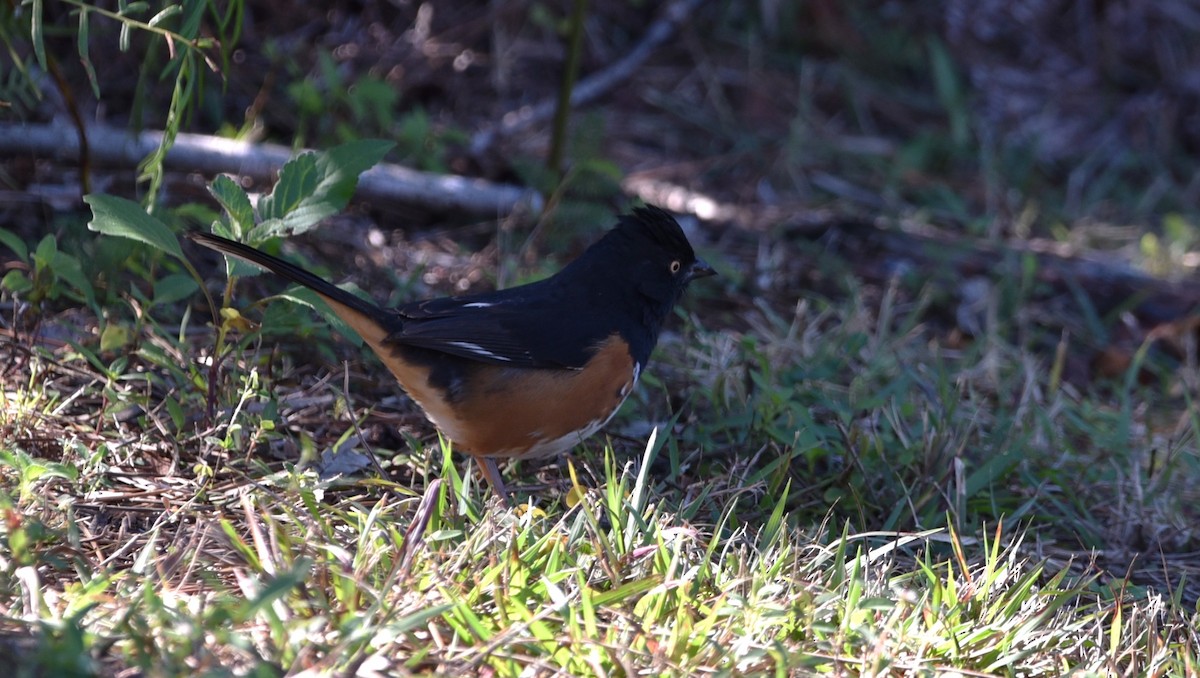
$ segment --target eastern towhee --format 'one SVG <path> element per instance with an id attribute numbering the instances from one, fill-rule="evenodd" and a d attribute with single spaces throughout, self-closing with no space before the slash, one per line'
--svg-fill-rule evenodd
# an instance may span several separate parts
<path id="1" fill-rule="evenodd" d="M 556 275 L 533 283 L 493 292 L 418 301 L 387 310 L 345 291 L 299 267 L 251 247 L 210 234 L 192 233 L 187 236 L 200 244 L 264 268 L 315 291 L 368 344 L 430 419 L 458 448 L 474 457 L 491 486 L 507 501 L 507 494 L 495 461 L 499 458 L 534 458 L 560 454 L 602 428 L 633 389 L 655 345 L 664 322 L 690 280 L 715 274 L 703 260 L 698 259 L 677 221 L 661 208 L 646 206 L 621 217 L 617 225 Z"/>

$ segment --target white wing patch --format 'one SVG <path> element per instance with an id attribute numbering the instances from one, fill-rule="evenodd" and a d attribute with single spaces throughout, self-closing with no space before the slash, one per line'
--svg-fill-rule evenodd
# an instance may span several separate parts
<path id="1" fill-rule="evenodd" d="M 493 353 L 485 349 L 481 346 L 472 342 L 456 341 L 451 341 L 446 344 L 461 348 L 480 356 L 495 360 L 506 361 L 512 361 L 509 357 Z"/>
<path id="2" fill-rule="evenodd" d="M 640 364 L 634 361 L 632 376 L 631 380 L 621 388 L 619 394 L 623 401 L 625 397 L 627 397 L 637 383 L 640 375 Z"/>
<path id="3" fill-rule="evenodd" d="M 489 302 L 474 302 L 463 305 L 463 308 L 486 308 L 494 306 L 496 304 Z"/>

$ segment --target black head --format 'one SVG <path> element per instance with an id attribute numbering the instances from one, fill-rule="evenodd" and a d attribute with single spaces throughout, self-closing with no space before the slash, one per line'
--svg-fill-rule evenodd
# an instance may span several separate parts
<path id="1" fill-rule="evenodd" d="M 588 305 L 605 307 L 609 311 L 619 311 L 627 324 L 619 328 L 634 348 L 635 356 L 643 364 L 655 342 L 663 323 L 687 286 L 694 279 L 715 274 L 714 270 L 696 255 L 679 224 L 668 212 L 652 205 L 634 209 L 631 214 L 621 216 L 618 224 L 579 258 L 570 264 L 560 275 L 574 279 L 570 284 L 575 289 L 589 290 Z"/>
<path id="2" fill-rule="evenodd" d="M 637 264 L 632 276 L 638 283 L 638 292 L 653 302 L 666 303 L 668 308 L 676 302 L 688 284 L 696 278 L 714 275 L 715 271 L 705 262 L 697 258 L 679 223 L 667 212 L 656 206 L 647 206 L 633 209 L 632 214 L 622 216 L 617 226 L 606 238 L 622 238 L 631 241 L 633 254 L 631 263 Z"/>

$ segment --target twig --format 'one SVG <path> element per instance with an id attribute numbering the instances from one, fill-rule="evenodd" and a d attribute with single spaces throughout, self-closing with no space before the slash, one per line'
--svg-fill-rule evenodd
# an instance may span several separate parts
<path id="1" fill-rule="evenodd" d="M 999 277 L 1010 275 L 1012 262 L 1026 256 L 1036 259 L 1036 279 L 1060 291 L 1076 283 L 1088 290 L 1094 303 L 1103 314 L 1134 299 L 1131 311 L 1141 320 L 1153 325 L 1174 321 L 1200 306 L 1200 284 L 1193 279 L 1165 280 L 1139 270 L 1118 258 L 1075 251 L 1061 244 L 1042 239 L 998 241 L 975 238 L 907 221 L 902 228 L 891 227 L 886 219 L 872 220 L 847 216 L 831 210 L 816 210 L 797 205 L 751 205 L 724 203 L 708 195 L 681 186 L 634 175 L 621 184 L 626 193 L 681 214 L 690 214 L 707 221 L 732 222 L 745 232 L 782 232 L 785 238 L 797 237 L 834 241 L 861 261 L 864 253 L 881 252 L 887 257 L 907 259 L 925 270 L 951 270 L 957 280 L 983 274 Z M 860 263 L 856 268 L 861 277 L 884 281 Z M 882 277 L 893 275 L 892 267 L 881 273 Z"/>
<path id="2" fill-rule="evenodd" d="M 561 178 L 562 162 L 567 142 L 567 131 L 571 108 L 571 94 L 577 79 L 581 55 L 588 0 L 574 0 L 570 23 L 567 59 L 563 72 L 556 103 L 553 120 L 551 141 L 547 162 L 547 167 L 555 177 Z"/>
<path id="3" fill-rule="evenodd" d="M 676 30 L 705 0 L 675 0 L 649 28 L 639 43 L 624 57 L 608 67 L 581 80 L 571 93 L 570 102 L 571 107 L 578 107 L 595 100 L 613 88 L 619 83 L 630 78 L 655 49 L 673 36 Z M 486 128 L 474 134 L 469 148 L 472 155 L 480 155 L 492 145 L 498 136 L 507 136 L 536 124 L 545 122 L 553 116 L 557 105 L 557 97 L 550 97 L 532 106 L 523 107 L 505 114 L 500 125 Z"/>
<path id="4" fill-rule="evenodd" d="M 357 195 L 368 200 L 382 200 L 421 205 L 430 208 L 481 214 L 507 214 L 522 206 L 538 213 L 542 206 L 542 197 L 531 189 L 460 176 L 432 174 L 393 164 L 380 164 L 360 176 Z M 166 157 L 167 167 L 208 174 L 233 173 L 265 181 L 271 180 L 282 165 L 299 151 L 277 144 L 257 144 L 203 135 L 180 133 Z M 20 153 L 35 154 L 65 161 L 78 161 L 79 138 L 71 128 L 60 124 L 40 125 L 0 124 L 0 157 Z M 158 131 L 145 131 L 136 135 L 109 126 L 96 125 L 86 128 L 93 158 L 99 163 L 132 167 L 157 148 L 163 134 Z"/>
<path id="5" fill-rule="evenodd" d="M 865 253 L 879 252 L 892 259 L 905 259 L 926 270 L 952 270 L 954 279 L 959 280 L 982 274 L 997 277 L 1009 276 L 1014 263 L 1031 256 L 1037 263 L 1035 270 L 1036 279 L 1057 291 L 1068 291 L 1073 285 L 1086 289 L 1090 300 L 1101 315 L 1129 304 L 1129 311 L 1140 320 L 1153 326 L 1189 315 L 1200 305 L 1200 283 L 1190 279 L 1166 280 L 1148 274 L 1115 257 L 1078 252 L 1063 244 L 1041 239 L 1001 241 L 990 241 L 961 235 L 910 222 L 903 228 L 886 227 L 882 220 L 875 222 L 850 218 L 834 218 L 824 231 L 807 224 L 795 230 L 785 226 L 784 233 L 829 239 L 829 231 L 836 231 L 838 246 L 861 258 Z M 861 276 L 870 277 L 865 268 L 857 267 Z"/>

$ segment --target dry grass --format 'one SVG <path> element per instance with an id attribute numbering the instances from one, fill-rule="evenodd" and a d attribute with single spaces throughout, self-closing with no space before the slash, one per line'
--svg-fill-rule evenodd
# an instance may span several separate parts
<path id="1" fill-rule="evenodd" d="M 163 414 L 162 393 L 181 398 L 185 412 L 203 411 L 204 389 L 103 376 L 77 358 L 5 342 L 23 370 L 9 370 L 5 390 L 4 495 L 9 506 L 0 596 L 16 656 L 30 670 L 116 674 L 131 669 L 167 674 L 207 671 L 461 672 L 602 674 L 789 671 L 920 672 L 952 668 L 965 673 L 1043 675 L 1074 669 L 1142 675 L 1193 673 L 1197 656 L 1194 503 L 1168 489 L 1196 486 L 1196 431 L 1186 430 L 1165 449 L 1141 426 L 1146 412 L 1160 411 L 1152 391 L 1137 391 L 1142 408 L 1121 412 L 1131 394 L 1050 389 L 1043 360 L 991 336 L 960 352 L 945 351 L 915 318 L 924 305 L 894 289 L 877 301 L 750 311 L 745 331 L 692 330 L 665 343 L 639 401 L 627 407 L 616 431 L 661 426 L 649 455 L 635 441 L 579 455 L 580 477 L 596 488 L 568 509 L 560 471 L 519 510 L 502 509 L 460 476 L 461 459 L 415 438 L 412 450 L 394 436 L 373 447 L 394 480 L 327 478 L 271 457 L 293 446 L 323 449 L 356 429 L 339 421 L 338 381 L 300 377 L 304 390 L 264 383 L 253 344 L 222 380 L 220 426 L 181 436 Z M 353 413 L 362 431 L 395 424 L 386 407 Z M 688 402 L 683 418 L 661 428 L 672 402 Z M 124 375 L 146 374 L 135 358 Z M 1106 446 L 1120 434 L 1131 444 Z M 199 352 L 201 340 L 178 348 Z"/>
<path id="2" fill-rule="evenodd" d="M 7 267 L 0 293 L 0 663 L 17 675 L 787 674 L 880 675 L 1199 675 L 1200 427 L 1194 338 L 1183 332 L 1176 355 L 1150 350 L 1123 307 L 1098 309 L 1086 290 L 1046 287 L 1023 260 L 972 279 L 838 241 L 836 232 L 810 243 L 785 229 L 827 214 L 923 221 L 995 241 L 1039 235 L 1080 247 L 1118 249 L 1158 273 L 1195 268 L 1195 158 L 1162 139 L 1195 140 L 1185 117 L 1195 87 L 1170 79 L 1195 61 L 1195 19 L 1183 1 L 1129 6 L 1130 31 L 1098 21 L 1080 4 L 1060 39 L 1061 3 L 807 3 L 708 4 L 621 89 L 575 120 L 573 179 L 533 238 L 510 222 L 439 226 L 438 233 L 386 234 L 372 225 L 418 222 L 420 208 L 365 207 L 330 230 L 373 229 L 348 256 L 343 242 L 310 256 L 394 302 L 538 273 L 540 254 L 572 252 L 611 210 L 617 184 L 710 206 L 743 228 L 704 223 L 697 236 L 724 276 L 695 286 L 638 390 L 606 434 L 577 451 L 571 467 L 507 469 L 530 501 L 515 510 L 494 503 L 369 356 L 346 346 L 305 307 L 247 302 L 278 291 L 270 282 L 242 282 L 236 333 L 218 339 L 174 262 L 85 230 L 73 212 L 49 227 L 40 202 L 3 203 L 0 245 Z M 394 137 L 407 163 L 539 183 L 544 129 L 513 135 L 479 158 L 465 155 L 461 140 L 531 92 L 552 96 L 560 46 L 555 20 L 526 3 L 501 3 L 482 21 L 467 4 L 364 3 L 363 16 L 297 5 L 271 22 L 273 40 L 248 39 L 213 105 L 223 123 L 328 148 L 348 133 Z M 637 3 L 599 3 L 589 26 L 589 68 L 600 68 L 642 31 L 650 7 Z M 4 160 L 4 183 L 37 196 L 66 183 L 61 165 Z M 212 223 L 191 177 L 166 176 L 165 194 L 191 201 L 169 215 L 174 229 Z M 135 74 L 144 55 L 117 50 L 116 25 L 94 22 L 91 60 Z M 1116 338 L 1132 345 L 1115 379 L 1089 371 L 1089 357 Z M 163 118 L 169 86 L 136 103 Z M 994 43 L 985 28 L 1014 27 L 1018 39 Z M 1087 60 L 1097 43 L 1129 59 Z M 90 91 L 83 72 L 66 72 L 68 87 Z M 107 100 L 137 83 L 104 81 Z M 62 114 L 34 101 L 29 118 Z M 452 70 L 463 54 L 492 57 Z"/>

